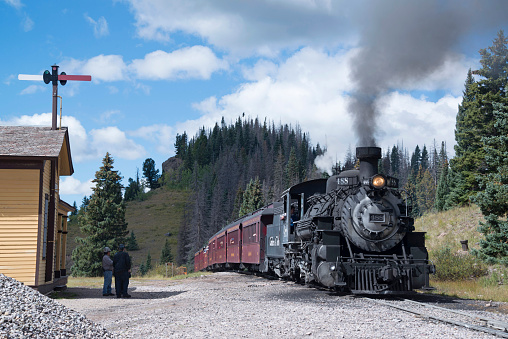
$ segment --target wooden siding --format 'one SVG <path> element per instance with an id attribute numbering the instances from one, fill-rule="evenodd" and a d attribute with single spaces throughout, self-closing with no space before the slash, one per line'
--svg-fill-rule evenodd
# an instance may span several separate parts
<path id="1" fill-rule="evenodd" d="M 37 241 L 38 226 L 40 171 L 35 169 L 0 169 L 0 272 L 28 285 L 35 285 Z"/>

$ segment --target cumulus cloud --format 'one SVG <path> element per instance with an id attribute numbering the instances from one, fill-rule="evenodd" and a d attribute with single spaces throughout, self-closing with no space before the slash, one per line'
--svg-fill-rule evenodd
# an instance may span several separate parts
<path id="1" fill-rule="evenodd" d="M 92 192 L 92 187 L 96 186 L 92 181 L 92 179 L 83 182 L 71 176 L 62 177 L 60 181 L 60 194 L 71 195 L 77 195 L 90 196 Z"/>
<path id="2" fill-rule="evenodd" d="M 144 59 L 133 60 L 130 66 L 137 79 L 164 80 L 170 80 L 186 78 L 203 79 L 209 79 L 212 73 L 227 68 L 226 62 L 218 58 L 210 48 L 203 46 L 193 46 L 177 50 L 170 53 L 159 50 L 146 55 Z"/>
<path id="3" fill-rule="evenodd" d="M 67 74 L 87 74 L 92 76 L 92 81 L 103 81 L 108 82 L 126 80 L 128 79 L 127 72 L 127 67 L 123 60 L 123 57 L 119 55 L 104 55 L 102 54 L 86 60 L 79 60 L 71 58 L 65 60 L 61 62 L 61 69 L 65 69 Z"/>
<path id="4" fill-rule="evenodd" d="M 330 45 L 349 44 L 355 39 L 349 24 L 351 2 L 322 0 L 314 1 L 278 1 L 262 0 L 254 2 L 236 1 L 208 1 L 204 0 L 192 1 L 130 0 L 131 8 L 135 16 L 139 36 L 146 39 L 169 41 L 173 33 L 182 32 L 200 37 L 212 45 L 222 50 L 241 55 L 258 54 L 272 57 L 278 54 L 281 49 L 290 48 L 298 48 L 303 45 L 322 46 L 325 42 Z"/>
<path id="5" fill-rule="evenodd" d="M 158 125 L 144 126 L 134 131 L 128 132 L 128 135 L 135 137 L 144 139 L 149 141 L 156 146 L 158 152 L 164 155 L 174 155 L 174 142 L 176 135 L 173 127 L 165 124 L 156 124 Z"/>
<path id="6" fill-rule="evenodd" d="M 90 142 L 91 147 L 96 150 L 97 154 L 103 156 L 108 152 L 116 157 L 129 160 L 135 160 L 144 157 L 146 154 L 144 147 L 138 144 L 131 139 L 127 138 L 126 133 L 115 127 L 107 127 L 100 129 L 94 129 L 89 132 L 92 139 Z"/>
<path id="7" fill-rule="evenodd" d="M 133 160 L 140 159 L 146 155 L 145 148 L 126 136 L 126 133 L 115 127 L 107 127 L 100 129 L 94 129 L 87 133 L 79 120 L 72 116 L 62 116 L 62 126 L 68 127 L 71 150 L 73 161 L 78 163 L 101 158 L 108 152 L 121 159 Z M 41 113 L 43 114 L 24 115 L 7 120 L 0 120 L 0 125 L 31 126 L 51 126 L 51 119 L 52 113 Z"/>
<path id="8" fill-rule="evenodd" d="M 99 55 L 87 60 L 67 59 L 62 62 L 61 68 L 66 70 L 69 74 L 75 73 L 78 74 L 90 74 L 93 81 L 102 81 L 107 82 L 142 79 L 143 80 L 148 80 L 209 79 L 214 72 L 227 69 L 229 64 L 226 61 L 219 58 L 214 53 L 209 47 L 201 46 L 187 47 L 170 52 L 159 50 L 146 54 L 143 59 L 135 59 L 128 63 L 124 62 L 123 57 L 119 55 Z M 137 88 L 142 89 L 145 93 L 149 94 L 150 90 L 146 85 L 136 84 Z"/>
<path id="9" fill-rule="evenodd" d="M 106 19 L 102 16 L 96 21 L 86 14 L 84 14 L 84 16 L 86 20 L 93 28 L 95 37 L 98 38 L 109 35 L 108 23 L 107 23 Z"/>
<path id="10" fill-rule="evenodd" d="M 408 94 L 404 94 L 397 92 L 393 92 L 382 97 L 378 102 L 378 108 L 382 113 L 382 118 L 380 121 L 380 127 L 383 137 L 383 145 L 388 146 L 392 146 L 403 141 L 411 152 L 418 144 L 422 149 L 423 143 L 427 143 L 427 146 L 435 140 L 439 144 L 444 140 L 448 146 L 448 151 L 453 153 L 454 137 L 454 131 L 458 106 L 462 100 L 462 96 L 456 96 L 447 95 L 443 97 L 435 102 L 429 101 L 424 97 L 419 98 L 415 98 Z M 401 140 L 401 136 L 404 136 L 404 140 Z"/>

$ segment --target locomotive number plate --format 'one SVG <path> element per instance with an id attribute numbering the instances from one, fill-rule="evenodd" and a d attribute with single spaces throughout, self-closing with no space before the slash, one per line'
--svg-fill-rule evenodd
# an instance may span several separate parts
<path id="1" fill-rule="evenodd" d="M 375 214 L 371 213 L 369 218 L 370 222 L 385 222 L 385 214 Z"/>

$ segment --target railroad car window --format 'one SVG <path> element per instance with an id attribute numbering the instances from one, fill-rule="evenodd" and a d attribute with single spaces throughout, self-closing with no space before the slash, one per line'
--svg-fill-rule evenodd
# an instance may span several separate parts
<path id="1" fill-rule="evenodd" d="M 247 225 L 243 230 L 243 243 L 245 244 L 249 242 L 248 240 L 249 238 L 249 228 Z"/>

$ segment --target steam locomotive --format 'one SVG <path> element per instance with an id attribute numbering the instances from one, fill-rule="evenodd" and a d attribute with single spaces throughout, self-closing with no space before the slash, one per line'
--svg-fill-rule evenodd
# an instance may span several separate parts
<path id="1" fill-rule="evenodd" d="M 398 179 L 378 173 L 378 161 L 381 157 L 381 149 L 377 147 L 358 147 L 355 152 L 359 162 L 359 169 L 344 171 L 327 179 L 319 179 L 300 183 L 287 189 L 280 200 L 245 216 L 227 225 L 209 239 L 209 243 L 195 254 L 195 270 L 248 270 L 309 284 L 315 284 L 336 290 L 357 294 L 404 294 L 415 290 L 429 288 L 429 275 L 435 272 L 435 266 L 429 262 L 425 242 L 425 232 L 414 232 L 414 220 L 409 216 L 410 208 L 403 199 L 398 184 Z"/>

